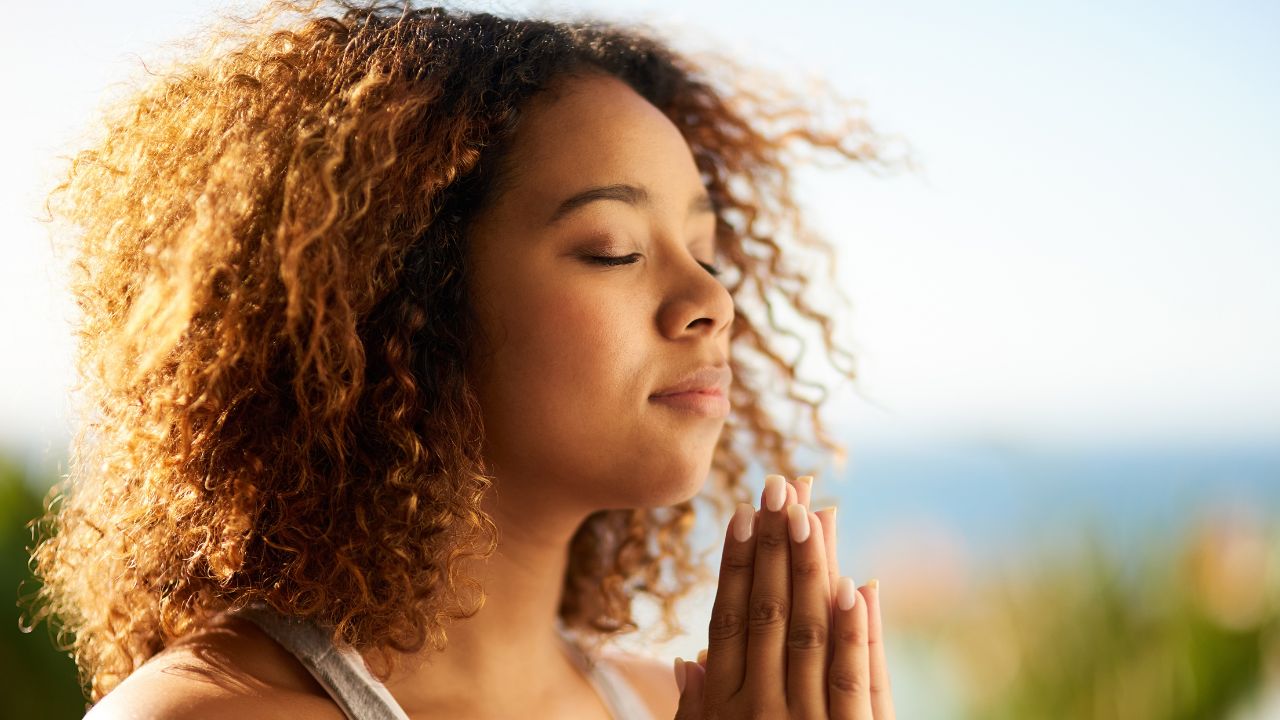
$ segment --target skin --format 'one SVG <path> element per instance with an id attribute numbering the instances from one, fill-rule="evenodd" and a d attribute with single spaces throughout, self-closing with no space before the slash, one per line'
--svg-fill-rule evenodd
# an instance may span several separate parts
<path id="1" fill-rule="evenodd" d="M 675 720 L 752 717 L 852 720 L 894 720 L 895 714 L 884 652 L 877 582 L 856 589 L 852 580 L 839 575 L 835 557 L 834 508 L 813 513 L 807 505 L 812 481 L 789 483 L 780 475 L 767 476 L 759 511 L 747 504 L 740 505 L 726 535 L 719 584 L 709 627 L 710 650 L 700 653 L 697 663 L 676 659 L 676 680 L 684 687 Z M 751 528 L 748 538 L 741 538 L 737 528 Z"/>
<path id="2" fill-rule="evenodd" d="M 681 411 L 650 401 L 649 396 L 702 366 L 727 364 L 734 301 L 724 285 L 700 264 L 714 262 L 715 215 L 707 209 L 690 212 L 691 201 L 706 194 L 691 153 L 679 130 L 655 108 L 618 79 L 602 76 L 570 78 L 528 106 L 506 162 L 520 169 L 513 182 L 469 229 L 469 292 L 492 350 L 471 369 L 481 402 L 488 441 L 484 452 L 498 489 L 486 506 L 500 529 L 499 551 L 486 563 L 468 568 L 485 584 L 486 602 L 476 617 L 450 625 L 448 648 L 386 685 L 405 708 L 448 708 L 455 717 L 487 717 L 548 716 L 604 716 L 602 707 L 565 656 L 554 631 L 569 541 L 584 520 L 599 509 L 667 506 L 695 496 L 707 476 L 724 419 Z M 551 223 L 547 222 L 563 199 L 588 188 L 619 183 L 644 186 L 652 198 L 644 208 L 613 199 L 593 201 Z M 675 706 L 670 666 L 658 669 L 666 697 L 655 698 L 672 717 Z M 624 256 L 640 254 L 633 264 L 609 267 L 588 261 L 585 256 Z M 564 705 L 565 687 L 580 687 L 574 708 Z"/>
<path id="3" fill-rule="evenodd" d="M 450 624 L 448 647 L 405 657 L 385 685 L 410 718 L 608 717 L 605 705 L 565 653 L 555 629 L 569 542 L 587 516 L 602 509 L 668 506 L 695 496 L 706 479 L 725 419 L 678 410 L 649 400 L 652 394 L 704 366 L 727 364 L 734 304 L 725 286 L 702 265 L 714 263 L 715 215 L 693 202 L 706 194 L 690 150 L 676 126 L 620 80 L 602 74 L 568 77 L 527 106 L 506 162 L 520 170 L 468 230 L 468 289 L 490 347 L 469 369 L 482 404 L 487 440 L 484 452 L 497 485 L 484 504 L 499 528 L 499 547 L 490 559 L 466 567 L 485 587 L 486 603 L 475 617 Z M 234 618 L 199 639 L 217 646 L 225 656 L 248 658 L 245 672 L 307 700 L 311 717 L 342 717 L 313 679 L 250 623 Z M 674 718 L 681 700 L 669 663 L 616 654 L 610 655 L 659 717 Z M 809 593 L 810 605 L 831 610 L 837 573 L 833 509 L 815 514 L 812 548 L 825 571 Z M 640 206 L 615 199 L 593 201 L 550 223 L 552 213 L 565 198 L 592 187 L 620 183 L 645 187 L 650 201 Z M 789 575 L 790 552 L 760 554 L 755 570 L 764 583 Z M 786 509 L 759 513 L 760 535 L 775 534 Z M 689 687 L 716 689 L 699 664 L 689 662 Z M 788 490 L 788 499 L 808 508 L 809 486 L 801 482 Z M 636 262 L 609 267 L 585 257 L 634 255 Z M 728 656 L 712 645 L 710 671 Z M 161 654 L 176 657 L 197 643 L 184 643 Z M 175 717 L 192 711 L 190 688 Z M 277 704 L 283 717 L 303 706 Z M 862 609 L 864 665 L 868 616 Z M 878 630 L 878 603 L 870 618 Z"/>

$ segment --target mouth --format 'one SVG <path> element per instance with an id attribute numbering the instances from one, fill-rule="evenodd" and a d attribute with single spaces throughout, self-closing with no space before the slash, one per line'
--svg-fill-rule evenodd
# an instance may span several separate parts
<path id="1" fill-rule="evenodd" d="M 732 379 L 732 370 L 724 363 L 716 365 L 709 365 L 688 374 L 680 381 L 668 385 L 663 389 L 658 391 L 654 396 L 667 396 L 686 393 L 726 393 Z"/>
<path id="2" fill-rule="evenodd" d="M 650 401 L 688 415 L 701 417 L 722 418 L 728 415 L 730 408 L 730 403 L 723 393 L 716 389 L 680 392 L 671 394 L 650 396 Z"/>

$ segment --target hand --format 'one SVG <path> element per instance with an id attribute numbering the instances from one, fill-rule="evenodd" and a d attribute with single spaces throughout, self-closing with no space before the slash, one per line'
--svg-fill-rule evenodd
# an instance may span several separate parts
<path id="1" fill-rule="evenodd" d="M 697 663 L 676 659 L 677 682 L 683 683 L 677 720 L 712 718 L 832 718 L 862 720 L 893 720 L 894 714 L 883 646 L 876 582 L 856 589 L 851 579 L 840 577 L 834 555 L 834 507 L 817 514 L 809 510 L 809 483 L 788 484 L 781 475 L 768 476 L 759 512 L 746 503 L 739 506 L 727 533 L 718 589 L 712 612 L 706 660 Z"/>
<path id="2" fill-rule="evenodd" d="M 837 544 L 836 507 L 832 506 L 815 512 L 821 523 L 828 566 L 829 588 L 838 588 L 839 570 L 837 558 Z M 799 476 L 795 481 L 787 481 L 796 494 L 796 501 L 807 508 L 811 508 L 813 476 Z M 703 648 L 697 655 L 697 661 L 705 673 L 707 649 Z M 830 598 L 830 608 L 833 613 L 836 609 L 836 598 L 833 592 Z M 765 502 L 762 495 L 762 507 Z"/>

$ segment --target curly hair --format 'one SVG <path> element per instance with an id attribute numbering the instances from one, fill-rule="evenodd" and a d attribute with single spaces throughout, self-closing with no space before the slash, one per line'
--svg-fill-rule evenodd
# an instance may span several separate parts
<path id="1" fill-rule="evenodd" d="M 496 549 L 497 527 L 480 505 L 494 478 L 486 474 L 480 406 L 465 371 L 479 329 L 465 299 L 464 240 L 469 221 L 487 208 L 508 175 L 501 161 L 528 99 L 564 75 L 597 71 L 617 76 L 664 113 L 686 138 L 717 213 L 716 242 L 737 312 L 731 328 L 732 403 L 701 498 L 724 520 L 734 503 L 753 499 L 742 478 L 751 457 L 793 477 L 797 433 L 783 431 L 766 405 L 767 389 L 809 412 L 817 443 L 843 457 L 818 416 L 827 390 L 800 378 L 771 335 L 803 340 L 774 317 L 778 305 L 821 328 L 829 362 L 852 381 L 854 356 L 835 345 L 831 318 L 811 305 L 808 273 L 790 263 L 784 242 L 833 254 L 832 247 L 804 227 L 794 198 L 791 169 L 805 149 L 888 169 L 884 137 L 852 112 L 823 128 L 817 111 L 798 94 L 713 54 L 678 54 L 645 25 L 620 26 L 592 19 L 549 21 L 403 4 L 274 0 L 251 17 L 233 17 L 182 42 L 209 41 L 102 108 L 100 135 L 77 150 L 46 200 L 46 212 L 69 225 L 70 288 L 81 314 L 76 328 L 77 414 L 68 472 L 47 495 L 31 566 L 41 585 L 31 597 L 32 625 L 46 618 L 76 662 L 83 691 L 94 704 L 145 661 L 219 612 L 256 601 L 332 628 L 334 641 L 369 650 L 387 666 L 393 654 L 446 645 L 446 622 L 476 613 L 484 590 L 458 567 L 462 558 L 486 558 Z M 671 507 L 601 511 L 590 516 L 573 536 L 559 617 L 566 627 L 600 641 L 637 629 L 631 606 L 638 593 L 658 602 L 668 636 L 681 631 L 674 604 L 710 575 L 687 542 L 697 514 L 692 500 Z M 816 399 L 798 392 L 804 384 L 823 391 Z"/>

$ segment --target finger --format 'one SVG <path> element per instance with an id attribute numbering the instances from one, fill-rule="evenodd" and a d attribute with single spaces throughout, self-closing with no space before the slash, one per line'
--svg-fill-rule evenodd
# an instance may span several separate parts
<path id="1" fill-rule="evenodd" d="M 834 617 L 837 611 L 836 596 L 836 590 L 840 575 L 840 570 L 837 555 L 836 526 L 836 507 L 831 506 L 817 512 L 822 528 L 828 565 L 828 585 L 830 593 L 828 601 L 831 617 Z M 832 642 L 828 646 L 828 662 L 830 662 L 836 643 Z"/>
<path id="2" fill-rule="evenodd" d="M 697 660 L 700 665 L 705 669 L 706 665 L 707 653 L 707 649 L 703 648 L 705 649 L 700 650 L 697 656 Z"/>
<path id="3" fill-rule="evenodd" d="M 813 476 L 806 475 L 797 477 L 794 485 L 797 491 L 797 501 L 804 506 L 806 510 L 810 509 L 812 492 Z"/>
<path id="4" fill-rule="evenodd" d="M 747 664 L 744 690 L 751 704 L 758 708 L 785 708 L 785 687 L 786 635 L 790 610 L 790 545 L 786 517 L 786 507 L 795 502 L 795 491 L 778 474 L 766 477 L 768 503 L 760 511 L 760 519 L 756 539 L 754 572 L 748 608 Z M 777 503 L 778 492 L 784 492 L 782 504 Z M 714 661 L 715 650 L 711 649 L 709 658 Z"/>
<path id="5" fill-rule="evenodd" d="M 680 697 L 675 720 L 701 720 L 704 716 L 704 703 L 705 677 L 701 666 L 696 663 L 677 658 L 674 667 L 677 685 L 680 689 Z"/>
<path id="6" fill-rule="evenodd" d="M 785 501 L 787 490 L 790 484 L 783 475 L 775 474 L 770 474 L 765 477 L 765 481 L 764 488 L 762 492 L 759 507 L 762 510 L 780 501 Z M 774 499 L 773 503 L 770 502 L 770 498 Z"/>
<path id="7" fill-rule="evenodd" d="M 866 600 L 868 619 L 868 645 L 870 668 L 870 690 L 873 713 L 876 720 L 894 720 L 895 716 L 892 699 L 892 693 L 885 653 L 883 628 L 881 618 L 880 593 L 878 579 L 871 579 L 861 592 L 862 598 Z"/>
<path id="8" fill-rule="evenodd" d="M 740 690 L 744 681 L 748 643 L 748 605 L 751 594 L 755 563 L 756 532 L 753 527 L 758 524 L 757 511 L 749 503 L 739 503 L 727 529 L 717 589 L 708 630 L 708 651 L 706 679 L 706 698 L 711 707 L 718 707 Z"/>
<path id="9" fill-rule="evenodd" d="M 787 509 L 792 542 L 791 553 L 792 606 L 788 631 L 787 682 L 787 707 L 801 717 L 827 717 L 827 668 L 828 660 L 830 596 L 822 528 L 815 514 L 807 511 L 798 502 Z"/>
<path id="10" fill-rule="evenodd" d="M 830 705 L 830 717 L 834 720 L 874 720 L 869 691 L 869 658 L 867 641 L 868 621 L 865 602 L 855 587 L 851 578 L 843 577 L 838 581 L 835 623 L 836 645 L 828 678 L 828 693 Z"/>
<path id="11" fill-rule="evenodd" d="M 832 591 L 830 606 L 834 614 L 835 608 L 835 596 L 834 592 L 840 576 L 840 570 L 837 555 L 837 542 L 836 507 L 832 506 L 823 509 L 816 512 L 821 524 L 825 545 L 825 553 L 828 563 L 828 586 Z"/>

